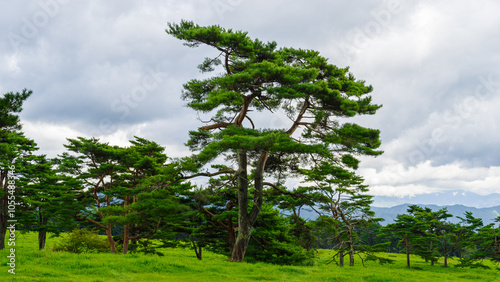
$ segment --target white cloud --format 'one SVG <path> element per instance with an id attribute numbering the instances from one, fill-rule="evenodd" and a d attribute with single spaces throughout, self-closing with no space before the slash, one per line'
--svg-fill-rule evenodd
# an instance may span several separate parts
<path id="1" fill-rule="evenodd" d="M 360 174 L 366 179 L 365 183 L 370 185 L 370 191 L 373 195 L 380 196 L 408 196 L 438 192 L 460 190 L 467 190 L 482 195 L 498 192 L 500 185 L 500 166 L 470 168 L 457 163 L 448 164 L 439 166 L 433 166 L 429 160 L 412 167 L 406 168 L 401 164 L 397 164 L 385 166 L 378 170 L 371 168 L 360 168 Z"/>
<path id="2" fill-rule="evenodd" d="M 55 157 L 61 153 L 65 150 L 63 144 L 67 144 L 66 138 L 75 138 L 79 136 L 83 136 L 82 133 L 74 130 L 68 125 L 60 125 L 47 123 L 43 122 L 39 122 L 23 121 L 23 129 L 26 137 L 34 140 L 37 144 L 40 149 L 40 153 L 43 153 L 50 157 Z"/>

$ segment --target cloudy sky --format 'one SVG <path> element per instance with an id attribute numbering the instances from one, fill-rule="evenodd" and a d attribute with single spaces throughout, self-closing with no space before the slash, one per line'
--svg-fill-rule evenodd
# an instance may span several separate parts
<path id="1" fill-rule="evenodd" d="M 374 86 L 373 101 L 384 106 L 375 116 L 355 118 L 360 125 L 380 129 L 385 154 L 376 158 L 364 159 L 360 170 L 373 195 L 407 197 L 445 192 L 488 194 L 500 192 L 500 132 L 497 127 L 500 117 L 500 2 L 494 0 L 362 1 L 289 1 L 281 0 L 113 1 L 26 0 L 1 2 L 0 10 L 0 93 L 30 89 L 35 93 L 26 102 L 21 116 L 26 134 L 39 144 L 40 152 L 53 156 L 63 151 L 66 138 L 95 136 L 116 145 L 125 145 L 136 135 L 155 141 L 166 147 L 169 156 L 177 157 L 189 154 L 183 143 L 187 141 L 187 132 L 200 126 L 195 113 L 186 107 L 180 97 L 183 82 L 202 76 L 195 67 L 207 56 L 215 55 L 209 48 L 189 48 L 165 33 L 167 22 L 178 22 L 182 19 L 192 20 L 201 25 L 217 24 L 227 28 L 248 31 L 249 36 L 265 41 L 276 41 L 280 46 L 319 50 L 332 63 L 341 67 L 348 66 L 356 77 Z M 277 116 L 269 125 L 279 125 L 283 120 Z"/>

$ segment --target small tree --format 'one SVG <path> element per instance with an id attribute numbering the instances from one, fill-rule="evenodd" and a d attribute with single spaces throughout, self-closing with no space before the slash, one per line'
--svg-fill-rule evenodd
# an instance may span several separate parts
<path id="1" fill-rule="evenodd" d="M 496 263 L 500 263 L 500 227 L 495 227 L 496 223 L 500 223 L 500 217 L 495 218 L 495 222 L 483 227 L 479 228 L 477 232 L 476 236 L 474 236 L 472 241 L 478 248 L 470 257 L 461 259 L 460 266 L 472 266 L 476 262 L 488 258 Z"/>
<path id="2" fill-rule="evenodd" d="M 444 267 L 448 267 L 448 259 L 453 253 L 458 252 L 458 255 L 461 259 L 463 250 L 469 247 L 474 245 L 473 238 L 476 234 L 477 230 L 483 226 L 482 219 L 476 218 L 473 216 L 471 212 L 467 211 L 464 213 L 465 217 L 458 217 L 461 221 L 457 224 L 450 223 L 446 223 L 442 229 L 438 242 L 438 248 L 444 258 Z"/>
<path id="3" fill-rule="evenodd" d="M 420 243 L 415 245 L 415 252 L 424 258 L 426 262 L 430 261 L 432 266 L 437 261 L 440 255 L 439 251 L 434 248 L 449 224 L 445 220 L 453 215 L 448 213 L 446 207 L 435 212 L 431 209 L 427 207 L 424 208 L 416 205 L 413 205 L 408 208 L 409 213 L 414 215 L 416 219 L 426 224 L 428 228 L 425 235 L 427 235 L 417 239 Z"/>
<path id="4" fill-rule="evenodd" d="M 418 247 L 423 244 L 426 244 L 426 238 L 428 235 L 427 230 L 429 230 L 429 225 L 427 222 L 420 220 L 413 213 L 418 210 L 419 210 L 418 206 L 413 205 L 408 208 L 409 214 L 402 214 L 398 215 L 394 223 L 386 225 L 383 229 L 383 233 L 387 234 L 391 234 L 395 235 L 400 238 L 400 242 L 404 245 L 406 256 L 406 264 L 409 269 L 410 265 L 410 254 L 413 247 L 417 247 L 417 249 L 421 251 L 423 249 Z"/>
<path id="5" fill-rule="evenodd" d="M 44 249 L 45 245 L 47 232 L 58 234 L 61 229 L 66 229 L 77 228 L 73 218 L 84 206 L 76 198 L 80 197 L 82 187 L 78 181 L 63 174 L 57 166 L 58 159 L 47 159 L 45 155 L 31 156 L 20 161 L 21 167 L 18 194 L 22 199 L 22 212 L 18 216 L 18 220 L 24 228 L 34 231 L 38 231 L 39 249 Z"/>

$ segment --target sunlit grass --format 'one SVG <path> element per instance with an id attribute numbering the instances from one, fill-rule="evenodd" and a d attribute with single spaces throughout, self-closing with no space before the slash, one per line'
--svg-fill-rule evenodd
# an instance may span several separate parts
<path id="1" fill-rule="evenodd" d="M 9 250 L 0 251 L 1 262 L 0 273 L 0 281 L 148 281 L 252 281 L 256 280 L 273 281 L 467 281 L 500 281 L 500 271 L 496 270 L 496 265 L 490 264 L 491 270 L 449 267 L 445 268 L 440 264 L 432 266 L 415 256 L 411 256 L 412 268 L 406 268 L 405 255 L 383 254 L 396 260 L 392 265 L 380 265 L 375 262 L 366 262 L 364 268 L 358 258 L 355 266 L 341 268 L 334 264 L 325 264 L 332 257 L 329 250 L 319 250 L 317 262 L 314 266 L 283 266 L 260 263 L 253 264 L 228 262 L 226 257 L 205 251 L 203 255 L 203 261 L 197 260 L 193 250 L 185 249 L 165 249 L 165 256 L 138 254 L 77 254 L 37 250 L 37 238 L 35 233 L 19 234 L 16 240 L 16 275 L 8 274 L 7 257 Z M 47 249 L 53 246 L 58 238 L 48 238 Z M 457 263 L 451 259 L 450 264 Z"/>

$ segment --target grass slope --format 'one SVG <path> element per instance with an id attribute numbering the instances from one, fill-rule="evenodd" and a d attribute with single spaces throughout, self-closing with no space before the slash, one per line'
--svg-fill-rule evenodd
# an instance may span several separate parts
<path id="1" fill-rule="evenodd" d="M 204 251 L 203 261 L 197 260 L 193 251 L 184 249 L 166 249 L 163 257 L 154 255 L 136 254 L 77 254 L 37 250 L 37 235 L 33 233 L 17 234 L 16 243 L 16 275 L 8 273 L 7 256 L 11 253 L 7 249 L 0 251 L 0 281 L 166 281 L 253 281 L 257 280 L 278 281 L 464 281 L 468 280 L 481 281 L 500 281 L 500 273 L 493 264 L 493 270 L 473 269 L 464 269 L 452 267 L 446 268 L 437 265 L 432 267 L 417 257 L 411 257 L 413 268 L 409 269 L 405 267 L 405 255 L 386 254 L 397 261 L 391 265 L 379 265 L 373 262 L 368 262 L 364 268 L 357 258 L 355 266 L 341 268 L 333 264 L 328 265 L 324 264 L 329 258 L 329 250 L 320 250 L 318 254 L 318 260 L 315 266 L 280 266 L 262 263 L 253 264 L 228 262 L 226 257 Z M 56 242 L 57 238 L 48 238 L 48 249 Z"/>

